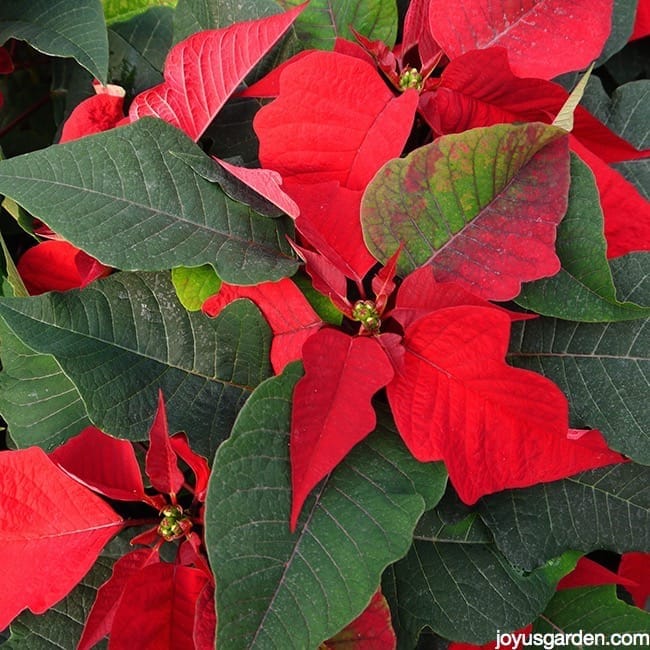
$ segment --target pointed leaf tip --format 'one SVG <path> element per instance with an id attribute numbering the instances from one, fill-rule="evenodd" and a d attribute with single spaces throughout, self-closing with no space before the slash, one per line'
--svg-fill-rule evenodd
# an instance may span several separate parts
<path id="1" fill-rule="evenodd" d="M 158 392 L 158 407 L 149 433 L 150 443 L 145 459 L 145 470 L 151 481 L 153 487 L 162 493 L 173 495 L 179 492 L 184 482 L 184 477 L 178 466 L 176 453 L 171 443 L 168 428 L 164 398 L 161 390 Z"/>

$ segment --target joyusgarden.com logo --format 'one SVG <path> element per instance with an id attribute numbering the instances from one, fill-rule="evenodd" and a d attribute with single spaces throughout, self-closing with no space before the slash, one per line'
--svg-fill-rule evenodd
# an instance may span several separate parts
<path id="1" fill-rule="evenodd" d="M 496 650 L 517 650 L 524 647 L 538 647 L 547 650 L 552 650 L 557 647 L 650 647 L 650 633 L 645 632 L 614 633 L 610 634 L 585 632 L 581 630 L 574 632 L 553 632 L 545 633 L 531 632 L 527 633 L 523 632 L 503 633 L 497 630 L 496 643 Z"/>

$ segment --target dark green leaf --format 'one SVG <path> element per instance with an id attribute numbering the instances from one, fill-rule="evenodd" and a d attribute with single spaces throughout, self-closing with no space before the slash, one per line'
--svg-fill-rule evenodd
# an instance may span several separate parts
<path id="1" fill-rule="evenodd" d="M 453 524 L 445 523 L 436 509 L 425 512 L 418 523 L 414 535 L 414 539 L 422 541 L 437 542 L 450 542 L 462 544 L 486 544 L 492 542 L 492 535 L 477 513 L 472 513 L 460 522 Z"/>
<path id="2" fill-rule="evenodd" d="M 481 516 L 490 528 L 500 549 L 510 561 L 526 570 L 531 570 L 568 549 L 589 552 L 596 549 L 606 549 L 622 553 L 633 550 L 650 551 L 650 494 L 649 469 L 629 462 L 586 472 L 563 480 L 519 490 L 505 492 L 484 498 L 479 505 Z"/>
<path id="3" fill-rule="evenodd" d="M 550 602 L 542 617 L 535 622 L 533 631 L 545 634 L 562 632 L 576 634 L 572 643 L 562 644 L 567 648 L 578 650 L 588 647 L 600 650 L 611 648 L 615 641 L 609 637 L 614 633 L 622 633 L 626 634 L 643 633 L 638 636 L 636 642 L 632 643 L 632 636 L 627 644 L 642 647 L 649 647 L 650 613 L 627 604 L 617 598 L 615 585 L 560 590 Z M 587 643 L 586 637 L 580 644 L 579 632 L 593 634 L 602 634 L 602 637 L 594 639 L 595 643 Z"/>
<path id="4" fill-rule="evenodd" d="M 31 46 L 40 51 L 56 57 L 73 57 L 95 77 L 106 84 L 109 54 L 105 20 L 101 0 L 86 0 L 80 3 L 67 0 L 4 0 L 0 5 L 0 44 L 11 38 L 27 41 Z"/>
<path id="5" fill-rule="evenodd" d="M 381 425 L 339 465 L 306 502 L 296 534 L 289 533 L 289 515 L 291 502 L 288 439 L 292 391 L 301 370 L 292 364 L 282 376 L 269 380 L 259 387 L 239 415 L 231 439 L 220 448 L 216 457 L 206 505 L 206 544 L 217 582 L 218 635 L 217 646 L 222 650 L 233 648 L 314 648 L 344 627 L 362 611 L 377 588 L 382 570 L 407 551 L 415 524 L 427 504 L 433 506 L 443 492 L 447 476 L 441 464 L 419 464 L 408 453 L 391 427 Z"/>
<path id="6" fill-rule="evenodd" d="M 642 307 L 634 303 L 618 301 L 606 255 L 606 243 L 603 231 L 603 219 L 598 189 L 591 171 L 578 157 L 572 154 L 571 169 L 571 184 L 568 209 L 557 231 L 556 251 L 562 265 L 560 272 L 553 277 L 526 284 L 516 300 L 517 304 L 541 314 L 574 321 L 593 322 L 629 320 L 650 315 L 650 307 Z"/>
<path id="7" fill-rule="evenodd" d="M 22 341 L 37 351 L 53 355 L 78 389 L 92 421 L 108 433 L 134 440 L 145 439 L 156 409 L 158 387 L 165 395 L 170 431 L 186 431 L 197 452 L 210 457 L 220 442 L 227 437 L 238 411 L 255 386 L 270 374 L 269 360 L 270 331 L 259 311 L 246 300 L 230 306 L 215 320 L 198 313 L 188 313 L 179 303 L 167 274 L 140 274 L 118 273 L 81 290 L 47 294 L 31 298 L 0 300 L 0 314 Z"/>
<path id="8" fill-rule="evenodd" d="M 612 25 L 610 35 L 596 64 L 598 66 L 605 62 L 613 55 L 623 49 L 632 33 L 638 0 L 614 0 L 613 6 Z"/>
<path id="9" fill-rule="evenodd" d="M 295 27 L 298 38 L 305 49 L 333 50 L 335 39 L 339 37 L 354 41 L 355 38 L 351 28 L 372 40 L 380 40 L 390 47 L 394 45 L 397 32 L 397 8 L 395 0 L 311 0 L 309 6 L 296 21 Z M 287 9 L 301 4 L 305 0 L 278 0 L 279 4 Z"/>
<path id="10" fill-rule="evenodd" d="M 482 644 L 494 639 L 497 630 L 513 630 L 528 623 L 541 613 L 553 594 L 558 580 L 571 569 L 577 558 L 573 556 L 552 561 L 546 566 L 526 574 L 513 567 L 493 544 L 434 543 L 416 539 L 407 556 L 386 572 L 382 585 L 391 606 L 393 624 L 400 640 L 400 648 L 413 648 L 421 630 L 426 626 L 441 636 L 453 640 Z"/>
<path id="11" fill-rule="evenodd" d="M 203 179 L 169 151 L 193 154 L 201 150 L 178 130 L 158 119 L 144 118 L 134 124 L 0 162 L 0 193 L 5 192 L 65 238 L 108 265 L 127 270 L 161 270 L 178 266 L 196 266 L 206 263 L 213 264 L 222 279 L 235 284 L 246 284 L 279 279 L 293 272 L 298 265 L 285 239 L 290 224 L 287 219 L 265 219 L 243 204 L 230 200 L 218 186 Z"/>
<path id="12" fill-rule="evenodd" d="M 623 162 L 613 165 L 614 168 L 633 184 L 642 196 L 650 201 L 650 159 L 642 159 L 640 160 Z"/>
<path id="13" fill-rule="evenodd" d="M 14 443 L 20 448 L 38 445 L 46 451 L 50 451 L 90 425 L 85 406 L 74 384 L 65 374 L 54 357 L 36 352 L 25 345 L 0 318 L 0 351 L 2 355 L 2 370 L 0 374 L 0 413 L 9 426 L 9 432 Z"/>
<path id="14" fill-rule="evenodd" d="M 511 351 L 507 358 L 515 365 L 538 371 L 552 379 L 563 389 L 569 400 L 572 426 L 579 428 L 599 428 L 611 447 L 644 464 L 650 464 L 650 433 L 647 424 L 650 419 L 650 403 L 647 398 L 649 368 L 650 328 L 647 320 L 602 324 L 573 323 L 545 318 L 514 324 L 511 339 Z M 611 261 L 619 297 L 643 304 L 650 304 L 650 281 L 647 269 L 650 262 L 650 254 L 638 253 Z"/>
<path id="15" fill-rule="evenodd" d="M 108 31 L 110 49 L 109 76 L 111 81 L 124 87 L 132 94 L 136 94 L 163 81 L 162 72 L 165 58 L 172 44 L 173 10 L 168 7 L 154 7 L 144 13 L 137 15 L 126 22 L 113 25 Z"/>

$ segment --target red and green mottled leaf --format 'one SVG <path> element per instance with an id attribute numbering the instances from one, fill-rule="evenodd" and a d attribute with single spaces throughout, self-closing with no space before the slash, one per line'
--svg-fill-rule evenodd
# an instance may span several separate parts
<path id="1" fill-rule="evenodd" d="M 361 219 L 366 242 L 374 256 L 384 263 L 402 243 L 404 249 L 397 269 L 404 275 L 425 264 L 431 264 L 439 281 L 456 281 L 484 299 L 509 300 L 519 293 L 522 282 L 552 275 L 560 269 L 560 263 L 555 253 L 556 228 L 566 211 L 569 185 L 569 156 L 567 139 L 559 129 L 539 123 L 520 125 L 499 125 L 441 137 L 429 145 L 417 149 L 404 159 L 391 160 L 377 174 L 364 194 Z"/>
<path id="2" fill-rule="evenodd" d="M 178 458 L 170 440 L 164 398 L 161 390 L 159 390 L 157 410 L 149 432 L 149 446 L 145 459 L 145 471 L 155 489 L 162 493 L 170 494 L 178 494 L 184 482 L 184 477 L 178 466 Z"/>
<path id="3" fill-rule="evenodd" d="M 393 378 L 392 364 L 380 345 L 372 337 L 351 337 L 337 330 L 326 328 L 311 336 L 303 347 L 303 359 L 305 374 L 298 382 L 294 391 L 290 445 L 293 499 L 289 526 L 293 531 L 305 499 L 318 482 L 333 470 L 352 448 L 374 429 L 377 417 L 371 403 L 372 396 Z"/>
<path id="4" fill-rule="evenodd" d="M 364 612 L 334 637 L 323 643 L 318 650 L 394 650 L 396 646 L 396 637 L 391 622 L 391 616 L 387 601 L 379 590 L 373 597 Z"/>
<path id="5" fill-rule="evenodd" d="M 226 305 L 237 299 L 246 298 L 252 301 L 262 312 L 274 334 L 271 346 L 271 364 L 278 375 L 289 362 L 300 359 L 303 343 L 323 325 L 321 320 L 299 289 L 290 279 L 284 279 L 278 282 L 270 282 L 252 286 L 237 286 L 223 283 L 219 293 L 206 300 L 202 309 L 208 316 L 217 316 Z"/>
<path id="6" fill-rule="evenodd" d="M 254 127 L 260 141 L 260 161 L 264 167 L 278 171 L 285 180 L 284 189 L 297 202 L 301 212 L 295 226 L 319 252 L 329 258 L 349 277 L 363 277 L 375 261 L 364 246 L 358 219 L 360 193 L 383 163 L 401 153 L 411 129 L 418 99 L 414 90 L 396 98 L 372 65 L 361 59 L 336 52 L 313 52 L 294 60 L 279 76 L 279 96 L 258 112 L 254 121 Z M 335 261 L 317 238 L 321 239 L 344 259 Z"/>
<path id="7" fill-rule="evenodd" d="M 622 461 L 622 457 L 609 450 L 599 434 L 593 431 L 576 440 L 568 440 L 568 411 L 566 398 L 551 381 L 533 372 L 525 372 L 507 365 L 504 360 L 509 340 L 510 318 L 499 310 L 470 306 L 444 308 L 414 322 L 406 331 L 403 343 L 406 350 L 401 368 L 387 388 L 388 397 L 398 430 L 414 456 L 422 461 L 444 460 L 452 482 L 463 502 L 471 504 L 484 495 L 510 488 L 528 486 L 565 477 L 583 470 Z"/>
<path id="8" fill-rule="evenodd" d="M 0 592 L 0 629 L 6 628 L 15 616 L 28 607 L 35 614 L 41 614 L 68 594 L 91 568 L 105 544 L 123 525 L 122 519 L 102 500 L 86 488 L 71 478 L 55 465 L 39 447 L 32 447 L 24 450 L 0 452 L 0 544 L 3 550 L 3 586 Z"/>
<path id="9" fill-rule="evenodd" d="M 95 427 L 89 426 L 49 454 L 50 459 L 71 476 L 91 489 L 112 499 L 130 501 L 147 500 L 139 466 L 132 443 L 125 440 L 120 440 L 107 435 Z"/>
<path id="10" fill-rule="evenodd" d="M 142 568 L 154 562 L 159 562 L 158 549 L 145 548 L 133 551 L 120 558 L 115 562 L 111 577 L 100 587 L 90 612 L 86 620 L 83 632 L 76 650 L 89 650 L 102 639 L 110 633 L 117 608 L 130 578 Z"/>
<path id="11" fill-rule="evenodd" d="M 159 117 L 180 129 L 195 141 L 199 139 L 228 99 L 250 71 L 287 30 L 305 6 L 300 6 L 286 12 L 254 21 L 241 22 L 222 29 L 198 32 L 175 46 L 170 52 L 165 63 L 165 82 L 142 93 L 135 98 L 129 110 L 129 116 L 132 121 L 145 116 Z"/>
<path id="12" fill-rule="evenodd" d="M 204 572 L 194 568 L 167 563 L 156 563 L 146 566 L 132 576 L 128 581 L 114 617 L 111 635 L 110 646 L 112 650 L 131 650 L 135 648 L 156 648 L 160 650 L 174 650 L 193 647 L 194 630 L 197 602 L 205 586 L 209 581 Z"/>
<path id="13" fill-rule="evenodd" d="M 526 76 L 550 79 L 566 72 L 583 69 L 599 56 L 610 33 L 613 0 L 576 0 L 567 5 L 564 0 L 526 0 L 516 3 L 499 0 L 473 0 L 451 4 L 442 0 L 432 0 L 429 7 L 430 28 L 434 38 L 451 60 L 471 50 L 499 45 L 506 48 L 515 74 L 522 77 Z"/>

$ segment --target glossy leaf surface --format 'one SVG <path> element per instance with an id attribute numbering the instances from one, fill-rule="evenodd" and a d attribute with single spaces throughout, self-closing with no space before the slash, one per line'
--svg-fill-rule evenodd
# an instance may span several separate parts
<path id="1" fill-rule="evenodd" d="M 444 136 L 400 159 L 387 163 L 371 182 L 363 197 L 361 217 L 365 240 L 373 255 L 385 263 L 401 243 L 404 247 L 398 268 L 402 276 L 424 264 L 432 264 L 437 279 L 457 281 L 485 299 L 506 300 L 519 294 L 521 282 L 551 275 L 560 269 L 554 248 L 556 229 L 566 210 L 569 181 L 569 160 L 566 140 L 558 129 L 537 123 L 517 126 L 504 125 L 475 129 L 456 135 Z"/>
<path id="2" fill-rule="evenodd" d="M 415 523 L 425 507 L 433 507 L 444 490 L 445 474 L 439 464 L 420 464 L 413 460 L 400 443 L 394 431 L 382 424 L 364 443 L 351 452 L 313 497 L 308 498 L 297 532 L 291 535 L 287 524 L 292 500 L 288 451 L 291 396 L 300 371 L 291 365 L 282 376 L 266 381 L 241 411 L 234 433 L 217 454 L 206 505 L 206 544 L 217 582 L 218 637 L 216 645 L 224 650 L 245 646 L 251 648 L 279 647 L 299 649 L 316 646 L 336 633 L 361 613 L 377 588 L 383 568 L 407 551 Z M 291 611 L 291 625 L 286 624 L 286 615 Z M 264 476 L 264 485 L 258 485 L 258 476 Z M 343 567 L 355 565 L 353 574 Z"/>

